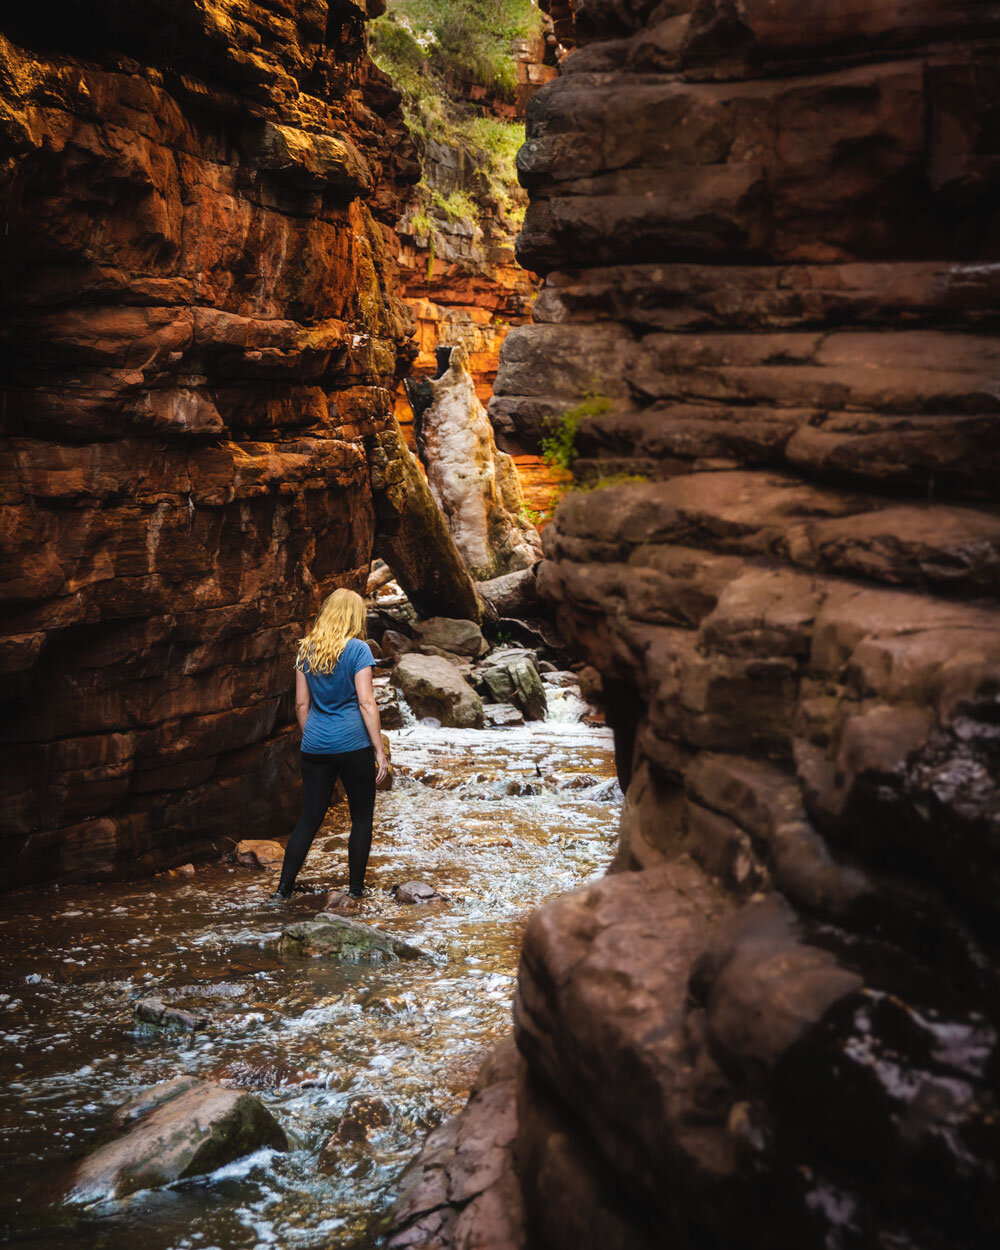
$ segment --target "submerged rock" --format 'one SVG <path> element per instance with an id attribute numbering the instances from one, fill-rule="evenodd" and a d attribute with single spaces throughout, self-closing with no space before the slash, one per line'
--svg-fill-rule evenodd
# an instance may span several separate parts
<path id="1" fill-rule="evenodd" d="M 279 948 L 282 953 L 340 958 L 353 962 L 382 961 L 394 959 L 412 960 L 427 957 L 426 953 L 393 936 L 366 924 L 330 913 L 320 913 L 314 919 L 293 924 L 284 930 L 279 941 Z"/>
<path id="2" fill-rule="evenodd" d="M 499 703 L 484 703 L 483 708 L 486 721 L 493 727 L 519 726 L 524 724 L 524 716 L 522 712 L 511 704 Z"/>
<path id="3" fill-rule="evenodd" d="M 429 883 L 414 881 L 410 881 L 393 888 L 393 894 L 397 903 L 404 904 L 425 904 L 436 901 L 443 901 L 444 897 Z"/>
<path id="4" fill-rule="evenodd" d="M 329 893 L 321 910 L 322 912 L 355 913 L 361 909 L 361 899 L 351 896 L 347 890 L 340 889 Z"/>
<path id="5" fill-rule="evenodd" d="M 452 664 L 438 656 L 408 654 L 401 659 L 394 673 L 393 679 L 417 717 L 432 716 L 445 726 L 479 728 L 483 727 L 483 710 L 481 700 Z"/>
<path id="6" fill-rule="evenodd" d="M 196 1013 L 166 1004 L 158 998 L 151 997 L 137 1001 L 134 1008 L 136 1023 L 170 1029 L 178 1029 L 191 1032 L 206 1027 L 209 1023 L 209 1017 L 203 1013 Z"/>
<path id="7" fill-rule="evenodd" d="M 345 1153 L 353 1154 L 374 1134 L 390 1125 L 392 1121 L 391 1109 L 381 1099 L 364 1095 L 353 1098 L 337 1125 L 322 1147 L 317 1163 L 318 1171 L 329 1174 L 337 1170 Z"/>
<path id="8" fill-rule="evenodd" d="M 115 1122 L 118 1126 L 131 1125 L 124 1136 L 99 1147 L 76 1166 L 66 1187 L 65 1197 L 68 1202 L 85 1204 L 125 1196 L 142 1189 L 161 1187 L 183 1178 L 204 1174 L 264 1147 L 286 1151 L 289 1145 L 282 1129 L 264 1105 L 253 1095 L 183 1076 L 151 1088 L 116 1113 Z"/>

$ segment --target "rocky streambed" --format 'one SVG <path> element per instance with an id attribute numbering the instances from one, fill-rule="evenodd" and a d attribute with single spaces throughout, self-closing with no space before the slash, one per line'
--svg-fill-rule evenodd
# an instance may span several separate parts
<path id="1" fill-rule="evenodd" d="M 302 875 L 309 890 L 278 909 L 267 904 L 273 873 L 224 861 L 135 883 L 50 887 L 8 897 L 0 927 L 5 955 L 0 993 L 2 1015 L 3 1233 L 9 1245 L 126 1247 L 141 1242 L 146 1250 L 311 1246 L 366 1247 L 376 1244 L 401 1171 L 428 1131 L 461 1107 L 485 1053 L 507 1030 L 520 938 L 527 913 L 544 899 L 600 874 L 613 851 L 619 817 L 610 732 L 576 721 L 583 706 L 560 677 L 548 682 L 552 719 L 512 728 L 477 730 L 414 724 L 390 733 L 396 786 L 379 797 L 368 896 L 354 917 L 422 951 L 428 958 L 372 962 L 304 956 L 281 944 L 282 932 L 323 912 L 329 892 L 346 881 L 347 805 L 333 807 Z M 255 1095 L 280 1126 L 290 1149 L 264 1148 L 202 1175 L 121 1198 L 68 1206 L 57 1201 L 78 1161 L 108 1134 L 120 1106 L 161 1082 L 181 1077 L 202 1080 Z M 390 888 L 415 879 L 431 883 L 445 899 L 424 905 L 399 903 Z M 145 1009 L 137 1019 L 136 1004 L 152 999 L 166 1010 Z"/>

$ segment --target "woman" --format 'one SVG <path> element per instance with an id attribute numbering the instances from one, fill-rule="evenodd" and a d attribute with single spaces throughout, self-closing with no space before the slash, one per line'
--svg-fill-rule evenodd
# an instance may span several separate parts
<path id="1" fill-rule="evenodd" d="M 363 639 L 365 610 L 362 598 L 353 591 L 338 588 L 325 601 L 311 630 L 301 639 L 296 660 L 296 714 L 301 731 L 302 814 L 289 839 L 285 852 L 279 886 L 273 898 L 287 898 L 292 892 L 297 875 L 327 811 L 338 775 L 343 782 L 352 819 L 348 850 L 350 898 L 361 898 L 371 842 L 376 785 L 388 775 L 372 681 L 374 658 Z"/>

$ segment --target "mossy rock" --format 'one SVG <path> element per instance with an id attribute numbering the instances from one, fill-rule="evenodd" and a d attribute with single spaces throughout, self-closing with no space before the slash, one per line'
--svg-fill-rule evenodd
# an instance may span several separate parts
<path id="1" fill-rule="evenodd" d="M 334 958 L 350 962 L 386 962 L 398 959 L 411 960 L 429 957 L 426 953 L 393 936 L 366 924 L 330 913 L 321 913 L 312 920 L 304 921 L 288 926 L 283 932 L 279 941 L 279 951 L 287 954 Z"/>

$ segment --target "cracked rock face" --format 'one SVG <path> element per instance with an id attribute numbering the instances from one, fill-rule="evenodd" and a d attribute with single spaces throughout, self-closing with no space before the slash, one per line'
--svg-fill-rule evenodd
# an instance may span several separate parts
<path id="1" fill-rule="evenodd" d="M 295 641 L 322 596 L 339 584 L 364 589 L 380 488 L 372 485 L 366 442 L 391 444 L 391 395 L 410 324 L 392 291 L 393 234 L 403 183 L 416 176 L 392 87 L 364 55 L 364 6 L 308 0 L 277 4 L 158 0 L 142 6 L 103 0 L 88 6 L 42 3 L 6 12 L 0 23 L 0 185 L 3 197 L 3 543 L 5 754 L 3 785 L 5 881 L 142 874 L 206 849 L 238 819 L 245 836 L 270 835 L 295 802 L 288 673 Z"/>
<path id="2" fill-rule="evenodd" d="M 519 253 L 546 278 L 533 325 L 513 331 L 506 342 L 491 415 L 526 440 L 590 391 L 606 396 L 605 414 L 580 423 L 579 475 L 641 474 L 649 480 L 568 495 L 546 531 L 537 587 L 582 658 L 600 671 L 626 797 L 615 873 L 535 913 L 525 933 L 514 1018 L 522 1067 L 504 1105 L 517 1116 L 512 1148 L 525 1232 L 499 1228 L 497 1246 L 725 1246 L 729 1250 L 970 1250 L 996 1242 L 1000 999 L 995 975 L 1000 865 L 1000 551 L 996 481 L 1000 291 L 995 209 L 998 166 L 986 139 L 997 102 L 997 15 L 973 4 L 794 5 L 783 0 L 678 0 L 664 4 L 579 0 L 572 6 L 577 49 L 532 105 L 520 168 L 532 196 Z M 441 1230 L 458 1205 L 443 1197 L 434 1215 Z"/>

